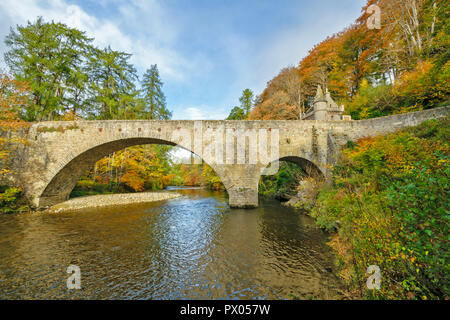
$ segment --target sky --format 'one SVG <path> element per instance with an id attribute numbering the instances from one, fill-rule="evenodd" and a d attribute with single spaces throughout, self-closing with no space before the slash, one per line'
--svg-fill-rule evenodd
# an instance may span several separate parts
<path id="1" fill-rule="evenodd" d="M 244 88 L 249 88 L 256 94 L 260 94 L 271 79 L 277 75 L 282 68 L 298 64 L 316 44 L 353 23 L 360 14 L 366 0 L 189 0 L 133 0 L 127 1 L 111 0 L 0 0 L 0 67 L 4 67 L 3 55 L 7 48 L 3 41 L 12 26 L 26 25 L 27 21 L 35 21 L 39 15 L 46 21 L 58 21 L 86 32 L 89 37 L 95 38 L 94 44 L 100 47 L 110 46 L 114 49 L 132 54 L 131 62 L 137 70 L 140 77 L 153 64 L 157 64 L 164 85 L 163 90 L 166 96 L 168 108 L 173 112 L 173 119 L 186 120 L 225 119 L 234 105 L 239 105 L 239 98 Z"/>

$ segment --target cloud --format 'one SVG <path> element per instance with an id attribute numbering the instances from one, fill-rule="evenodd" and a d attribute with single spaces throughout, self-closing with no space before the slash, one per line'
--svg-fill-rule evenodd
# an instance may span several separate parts
<path id="1" fill-rule="evenodd" d="M 110 45 L 113 49 L 132 53 L 131 61 L 141 75 L 152 64 L 157 64 L 163 81 L 169 109 L 173 111 L 176 119 L 225 119 L 232 107 L 237 104 L 243 89 L 250 88 L 257 94 L 261 93 L 267 84 L 281 69 L 290 65 L 297 65 L 313 46 L 353 22 L 366 0 L 354 0 L 288 1 L 282 5 L 272 1 L 196 1 L 132 0 L 125 2 L 121 0 L 0 0 L 0 36 L 3 40 L 11 25 L 26 24 L 27 20 L 33 21 L 40 15 L 47 21 L 55 20 L 84 31 L 95 40 L 96 45 L 102 47 Z M 3 41 L 0 45 L 0 54 L 6 51 Z"/>
<path id="2" fill-rule="evenodd" d="M 225 119 L 228 115 L 228 111 L 224 108 L 218 108 L 220 109 L 210 107 L 205 105 L 202 105 L 198 107 L 189 107 L 185 108 L 181 106 L 177 108 L 179 111 L 173 118 L 177 120 L 221 120 Z"/>
<path id="3" fill-rule="evenodd" d="M 294 18 L 290 24 L 276 28 L 272 28 L 261 38 L 250 39 L 228 38 L 226 46 L 232 48 L 231 56 L 237 73 L 233 87 L 244 89 L 251 88 L 257 94 L 262 93 L 268 81 L 274 78 L 284 67 L 297 66 L 313 47 L 333 34 L 341 31 L 355 20 L 365 0 L 343 0 L 338 2 L 332 1 L 322 1 L 312 2 L 307 5 L 300 1 L 289 6 Z"/>
<path id="4" fill-rule="evenodd" d="M 118 15 L 110 18 L 103 18 L 89 14 L 78 5 L 70 4 L 64 0 L 49 0 L 41 2 L 30 0 L 1 0 L 0 5 L 0 17 L 2 30 L 8 30 L 13 20 L 15 24 L 24 24 L 28 21 L 34 21 L 38 16 L 42 16 L 47 22 L 52 20 L 62 22 L 70 26 L 86 32 L 89 37 L 94 37 L 96 46 L 105 47 L 110 45 L 113 49 L 128 52 L 133 54 L 131 61 L 141 73 L 152 64 L 157 64 L 161 74 L 164 79 L 179 81 L 185 81 L 190 70 L 195 67 L 171 48 L 171 43 L 177 38 L 177 31 L 165 22 L 164 11 L 157 1 L 141 1 L 135 0 L 125 6 L 119 6 Z M 5 37 L 7 31 L 0 35 Z M 0 48 L 4 52 L 5 46 Z"/>
<path id="5" fill-rule="evenodd" d="M 205 113 L 201 109 L 193 107 L 190 107 L 186 109 L 186 112 L 188 116 L 189 120 L 201 120 L 206 119 Z"/>

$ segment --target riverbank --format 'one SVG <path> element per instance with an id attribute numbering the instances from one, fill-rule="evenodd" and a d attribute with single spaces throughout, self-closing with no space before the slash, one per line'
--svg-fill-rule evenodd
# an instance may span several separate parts
<path id="1" fill-rule="evenodd" d="M 95 208 L 117 206 L 139 203 L 147 203 L 172 199 L 180 197 L 180 194 L 173 192 L 143 192 L 141 193 L 111 194 L 80 197 L 74 198 L 47 209 L 50 212 L 62 212 L 78 210 L 90 208 Z"/>
<path id="2" fill-rule="evenodd" d="M 446 246 L 449 220 L 448 209 L 450 160 L 448 140 L 450 136 L 449 117 L 436 120 L 430 120 L 418 126 L 402 130 L 388 135 L 362 139 L 348 143 L 333 171 L 332 183 L 317 187 L 305 180 L 297 189 L 298 193 L 283 205 L 306 210 L 320 228 L 329 232 L 333 239 L 329 243 L 336 253 L 339 276 L 347 284 L 349 296 L 358 299 L 449 299 L 449 256 L 447 251 L 441 249 Z M 367 268 L 372 265 L 378 266 L 383 279 L 380 290 L 371 290 L 367 285 Z"/>

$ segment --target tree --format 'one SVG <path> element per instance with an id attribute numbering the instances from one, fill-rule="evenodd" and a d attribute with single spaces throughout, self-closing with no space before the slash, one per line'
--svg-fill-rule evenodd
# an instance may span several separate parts
<path id="1" fill-rule="evenodd" d="M 248 89 L 245 89 L 242 94 L 242 95 L 239 99 L 241 106 L 240 106 L 243 111 L 244 109 L 244 111 L 246 118 L 249 114 L 254 105 L 254 103 L 253 99 L 254 99 L 252 90 Z"/>
<path id="2" fill-rule="evenodd" d="M 143 100 L 145 104 L 145 108 L 143 112 L 143 118 L 148 119 L 157 119 L 166 120 L 171 118 L 172 114 L 167 108 L 166 103 L 166 99 L 164 94 L 162 90 L 163 83 L 160 78 L 159 72 L 155 63 L 145 73 L 143 77 L 142 86 Z"/>
<path id="3" fill-rule="evenodd" d="M 249 116 L 249 119 L 254 120 L 294 120 L 298 119 L 298 110 L 296 106 L 289 103 L 289 97 L 287 93 L 281 90 L 275 92 L 269 99 L 265 100 L 253 109 Z"/>
<path id="4" fill-rule="evenodd" d="M 5 54 L 5 60 L 11 71 L 17 80 L 29 82 L 33 97 L 32 102 L 24 115 L 28 121 L 41 120 L 50 120 L 69 109 L 76 110 L 82 106 L 80 99 L 86 91 L 87 78 L 85 74 L 85 65 L 92 40 L 86 36 L 84 32 L 71 28 L 64 24 L 52 22 L 47 24 L 40 16 L 35 23 L 28 22 L 27 26 L 17 26 L 16 30 L 11 28 L 10 33 L 6 38 L 5 42 L 9 49 Z"/>
<path id="5" fill-rule="evenodd" d="M 253 110 L 252 115 L 253 119 L 258 114 L 264 113 L 270 119 L 279 116 L 278 111 L 280 104 L 274 105 L 275 100 L 284 104 L 283 106 L 290 108 L 288 112 L 289 118 L 296 119 L 301 119 L 301 114 L 305 112 L 305 94 L 303 86 L 303 80 L 300 76 L 299 70 L 292 66 L 282 69 L 276 77 L 269 82 L 267 87 L 256 102 L 256 106 Z M 280 101 L 280 97 L 274 99 L 276 95 L 279 96 L 282 91 L 283 98 Z M 291 114 L 293 108 L 296 108 L 296 115 Z M 270 108 L 274 114 L 270 115 L 268 114 L 271 113 Z M 284 113 L 284 109 L 281 113 Z M 260 109 L 265 109 L 264 111 Z"/>
<path id="6" fill-rule="evenodd" d="M 92 116 L 102 119 L 125 119 L 134 117 L 134 112 L 139 102 L 135 100 L 138 94 L 134 83 L 137 79 L 136 70 L 129 62 L 131 55 L 127 53 L 112 50 L 109 46 L 103 50 L 95 49 L 89 61 L 89 66 L 91 81 L 90 88 L 93 101 L 93 107 L 91 111 Z"/>
<path id="7" fill-rule="evenodd" d="M 10 148 L 12 144 L 20 142 L 6 134 L 3 134 L 7 131 L 13 131 L 28 127 L 28 123 L 20 119 L 20 111 L 29 107 L 30 99 L 29 92 L 29 88 L 26 83 L 20 82 L 3 73 L 0 73 L 0 182 L 10 173 L 9 164 L 11 160 L 10 153 Z"/>
<path id="8" fill-rule="evenodd" d="M 448 1 L 442 0 L 368 0 L 361 16 L 350 26 L 341 32 L 334 34 L 318 44 L 300 62 L 298 66 L 283 69 L 275 78 L 268 82 L 267 86 L 258 99 L 255 107 L 248 118 L 255 119 L 298 119 L 305 109 L 312 106 L 317 85 L 327 88 L 337 102 L 346 106 L 347 110 L 357 119 L 367 118 L 434 107 L 448 101 L 450 94 L 448 83 L 449 57 L 449 36 Z M 372 5 L 378 5 L 382 12 L 381 29 L 369 29 L 366 22 L 370 15 L 366 9 Z M 362 83 L 366 84 L 365 88 L 360 87 Z"/>
<path id="9" fill-rule="evenodd" d="M 245 113 L 243 109 L 237 106 L 235 106 L 231 111 L 229 115 L 226 120 L 242 120 L 246 118 Z"/>

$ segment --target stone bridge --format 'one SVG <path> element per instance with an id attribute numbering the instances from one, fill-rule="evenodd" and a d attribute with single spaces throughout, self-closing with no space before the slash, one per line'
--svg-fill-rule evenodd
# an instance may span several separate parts
<path id="1" fill-rule="evenodd" d="M 229 195 L 229 203 L 231 207 L 254 207 L 258 205 L 258 185 L 261 174 L 268 164 L 260 161 L 253 163 L 248 161 L 253 148 L 257 148 L 249 142 L 252 132 L 258 132 L 262 129 L 270 133 L 277 132 L 279 140 L 276 152 L 268 151 L 268 162 L 279 160 L 295 162 L 309 173 L 329 177 L 331 168 L 335 163 L 340 148 L 348 142 L 364 137 L 390 133 L 405 127 L 417 125 L 426 120 L 448 116 L 450 107 L 443 107 L 430 110 L 360 121 L 299 120 L 295 121 L 175 121 L 142 120 L 118 121 L 80 121 L 46 122 L 35 123 L 19 135 L 27 140 L 27 144 L 17 146 L 13 153 L 12 168 L 16 174 L 13 178 L 23 189 L 25 195 L 35 207 L 44 208 L 66 200 L 80 177 L 93 167 L 96 161 L 114 152 L 134 145 L 155 144 L 178 145 L 189 151 L 202 155 L 204 161 L 209 164 L 221 179 Z M 204 155 L 206 150 L 217 137 L 225 139 L 230 131 L 232 139 L 244 139 L 248 136 L 245 146 L 245 161 L 239 161 L 238 145 Z M 214 161 L 219 153 L 231 161 Z"/>

